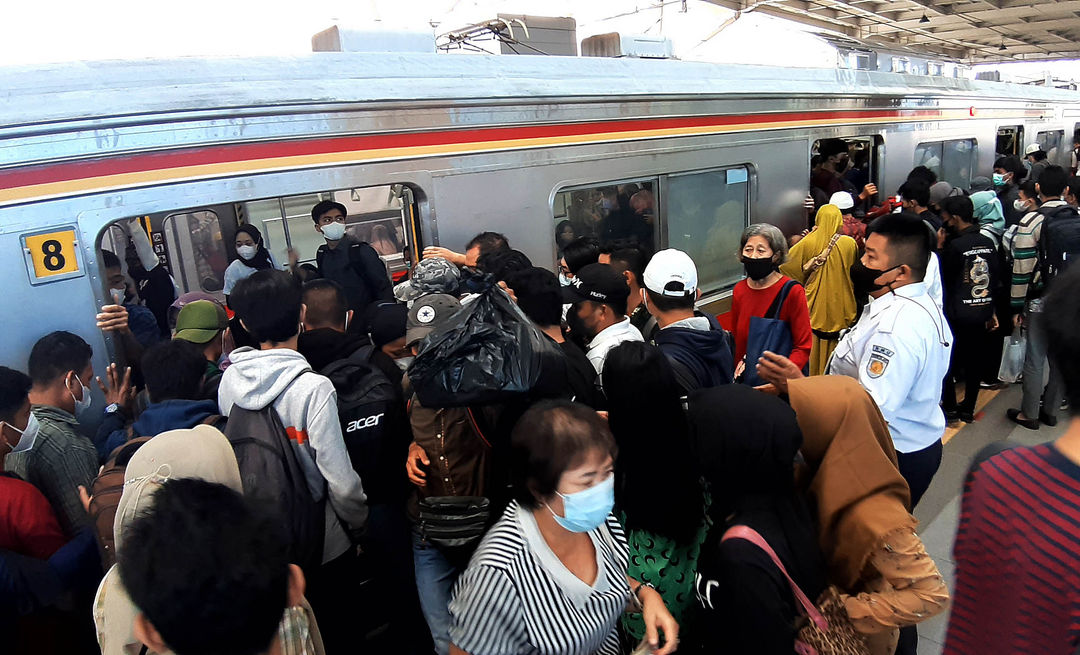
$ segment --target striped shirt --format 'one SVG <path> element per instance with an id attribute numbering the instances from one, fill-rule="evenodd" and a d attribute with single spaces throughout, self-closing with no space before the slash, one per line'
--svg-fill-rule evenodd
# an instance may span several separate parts
<path id="1" fill-rule="evenodd" d="M 1017 225 L 1011 244 L 1011 254 L 1013 259 L 1010 298 L 1013 311 L 1017 313 L 1024 309 L 1024 305 L 1031 293 L 1033 287 L 1037 289 L 1040 282 L 1038 268 L 1038 246 L 1045 215 L 1038 210 L 1025 215 Z M 1051 200 L 1041 205 L 1040 210 L 1050 210 L 1066 205 L 1062 200 Z"/>
<path id="2" fill-rule="evenodd" d="M 610 514 L 604 525 L 589 533 L 596 551 L 598 574 L 592 586 L 587 585 L 566 568 L 548 546 L 540 532 L 532 512 L 513 502 L 484 538 L 466 570 L 458 579 L 450 606 L 452 643 L 471 655 L 587 655 L 591 654 L 618 655 L 619 645 L 616 624 L 631 597 L 627 581 L 628 549 L 624 534 L 616 518 Z"/>
<path id="3" fill-rule="evenodd" d="M 991 653 L 1072 654 L 1080 643 L 1080 468 L 1049 443 L 1030 448 L 1017 448 L 1002 452 L 981 464 L 966 485 L 955 548 L 956 578 L 953 607 L 944 652 L 961 655 Z"/>

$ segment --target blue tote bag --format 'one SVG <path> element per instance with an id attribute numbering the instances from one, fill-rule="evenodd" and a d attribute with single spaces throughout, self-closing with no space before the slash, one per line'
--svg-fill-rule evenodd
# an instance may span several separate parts
<path id="1" fill-rule="evenodd" d="M 757 374 L 756 365 L 765 350 L 788 356 L 793 348 L 793 336 L 787 323 L 777 317 L 791 289 L 799 285 L 795 280 L 790 280 L 785 283 L 768 309 L 764 317 L 751 317 L 750 322 L 745 359 L 745 369 L 743 374 L 742 383 L 751 386 L 767 384 Z"/>

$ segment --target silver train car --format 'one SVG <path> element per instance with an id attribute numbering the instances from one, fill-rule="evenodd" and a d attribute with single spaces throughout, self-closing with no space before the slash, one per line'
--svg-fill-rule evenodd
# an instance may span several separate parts
<path id="1" fill-rule="evenodd" d="M 95 371 L 102 372 L 114 345 L 95 328 L 95 312 L 110 301 L 100 266 L 102 250 L 123 250 L 126 238 L 117 226 L 137 218 L 181 292 L 200 290 L 220 295 L 224 268 L 236 257 L 232 243 L 238 223 L 257 225 L 278 263 L 291 245 L 310 261 L 319 242 L 308 212 L 321 199 L 335 198 L 349 207 L 349 231 L 375 245 L 394 275 L 403 271 L 425 245 L 438 244 L 456 249 L 479 230 L 501 230 L 538 265 L 555 268 L 558 237 L 595 231 L 603 205 L 619 195 L 644 208 L 645 239 L 656 247 L 678 247 L 692 254 L 701 271 L 702 304 L 721 314 L 742 271 L 735 253 L 740 232 L 750 222 L 772 222 L 789 234 L 805 228 L 810 156 L 821 138 L 844 137 L 866 160 L 867 174 L 884 195 L 893 193 L 913 166 L 925 163 L 956 186 L 989 173 L 996 153 L 1015 153 L 1038 140 L 1057 162 L 1068 165 L 1069 137 L 1080 124 L 1080 93 L 959 79 L 847 70 L 791 69 L 666 61 L 591 58 L 320 53 L 300 57 L 83 63 L 0 69 L 0 274 L 4 340 L 0 341 L 0 364 L 23 369 L 33 342 L 48 331 L 66 328 L 93 345 Z"/>

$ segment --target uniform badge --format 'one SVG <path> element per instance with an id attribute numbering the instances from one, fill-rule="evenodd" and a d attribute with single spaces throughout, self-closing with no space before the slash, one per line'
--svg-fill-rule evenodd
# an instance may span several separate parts
<path id="1" fill-rule="evenodd" d="M 869 377 L 875 379 L 880 377 L 885 371 L 889 363 L 889 358 L 881 354 L 875 352 L 871 356 L 867 366 L 867 373 Z"/>

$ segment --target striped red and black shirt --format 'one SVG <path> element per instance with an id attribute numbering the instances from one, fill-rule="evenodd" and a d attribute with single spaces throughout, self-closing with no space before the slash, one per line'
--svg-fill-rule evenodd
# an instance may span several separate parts
<path id="1" fill-rule="evenodd" d="M 950 654 L 1027 653 L 1071 655 L 1080 643 L 1080 468 L 1048 443 L 1037 447 L 1009 449 L 986 460 L 967 481 L 954 553 L 956 576 L 953 607 L 944 652 Z"/>

